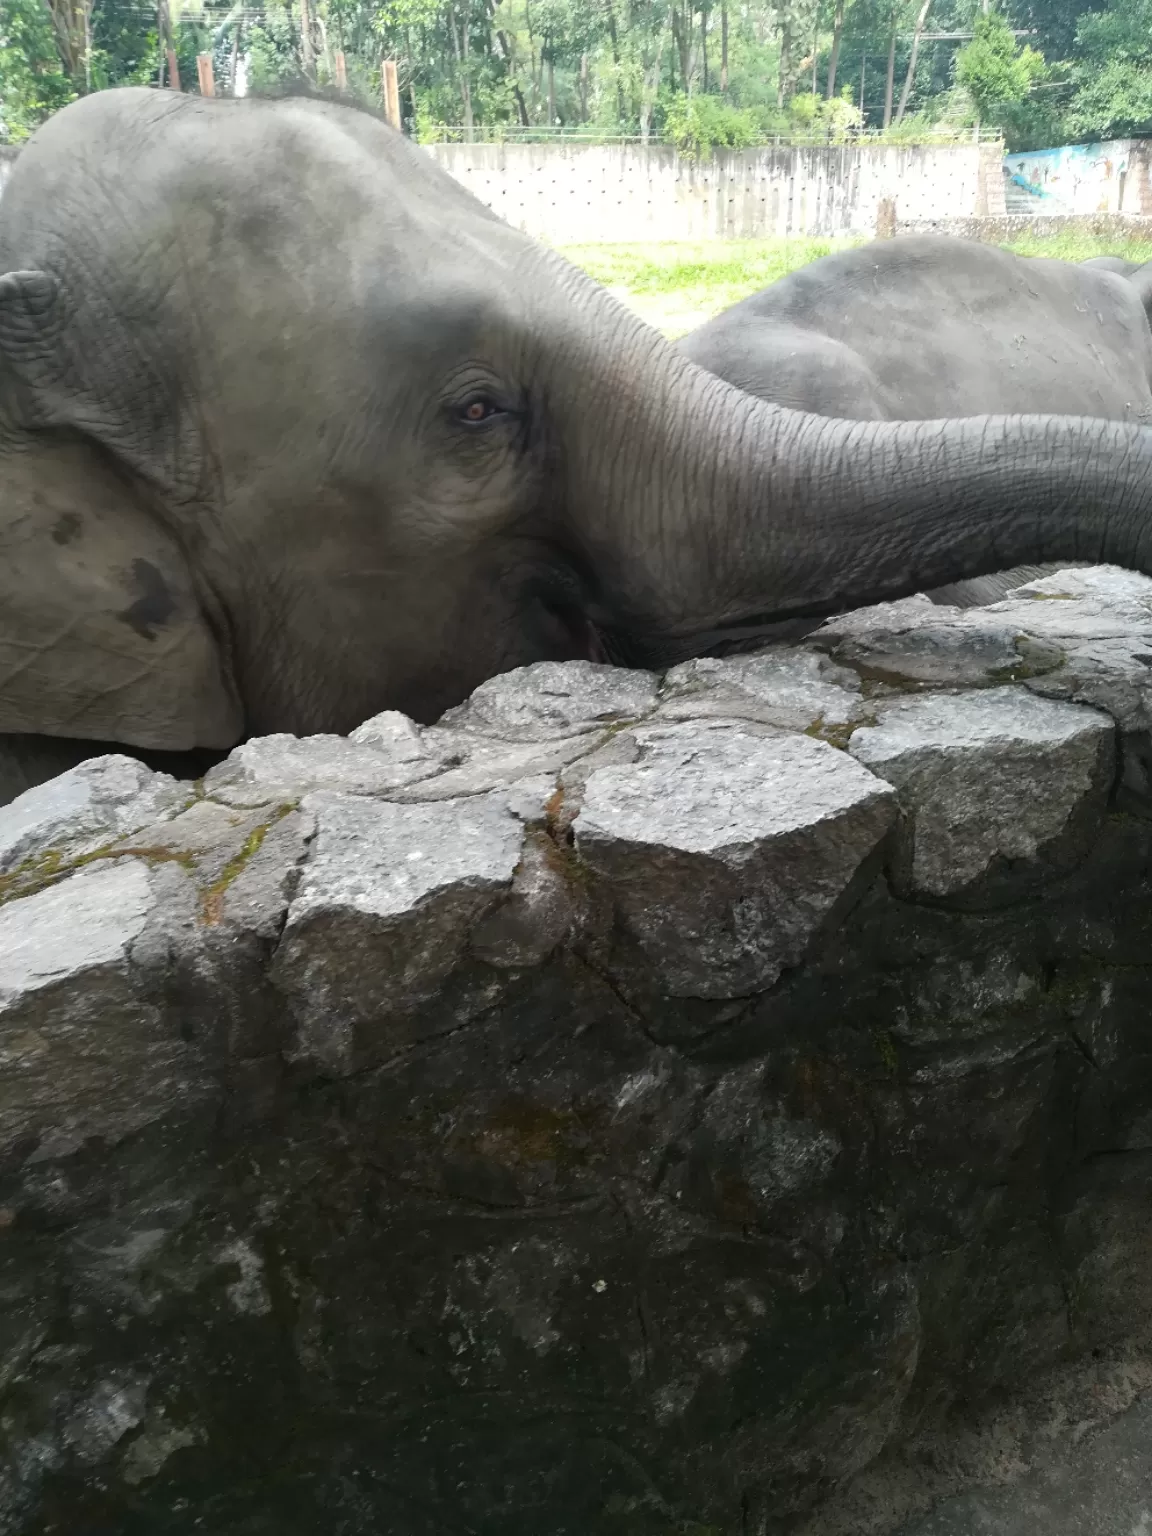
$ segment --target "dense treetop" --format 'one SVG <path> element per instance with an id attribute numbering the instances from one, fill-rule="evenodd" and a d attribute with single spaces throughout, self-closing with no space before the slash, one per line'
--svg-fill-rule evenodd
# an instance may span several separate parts
<path id="1" fill-rule="evenodd" d="M 405 125 L 417 137 L 549 134 L 561 130 L 670 139 L 689 151 L 756 142 L 775 135 L 840 140 L 866 130 L 909 139 L 1002 130 L 1011 149 L 1152 132 L 1152 0 L 1001 0 L 1002 11 L 986 0 L 234 0 L 0 0 L 0 137 L 17 142 L 49 113 L 79 94 L 119 84 L 170 84 L 165 50 L 173 48 L 183 89 L 197 89 L 196 54 L 212 54 L 217 91 L 263 91 L 333 83 L 342 53 L 350 93 L 379 102 L 381 59 L 397 60 Z"/>

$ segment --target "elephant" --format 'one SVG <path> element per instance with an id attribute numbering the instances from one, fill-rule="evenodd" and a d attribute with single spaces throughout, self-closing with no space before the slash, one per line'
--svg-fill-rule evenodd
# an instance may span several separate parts
<path id="1" fill-rule="evenodd" d="M 1081 265 L 1111 272 L 1126 279 L 1135 291 L 1139 301 L 1152 325 L 1152 262 L 1139 263 L 1112 256 L 1102 256 L 1086 260 Z"/>
<path id="2" fill-rule="evenodd" d="M 1102 255 L 1082 260 L 1081 266 L 1093 269 L 1112 272 L 1127 278 L 1140 269 L 1141 263 L 1110 255 Z"/>
<path id="3" fill-rule="evenodd" d="M 225 753 L 251 734 L 345 732 L 384 709 L 431 722 L 492 675 L 538 660 L 586 658 L 649 667 L 810 631 L 830 614 L 1028 561 L 1093 560 L 1152 570 L 1152 433 L 1132 422 L 1038 415 L 904 421 L 837 420 L 764 402 L 703 370 L 568 262 L 495 216 L 413 144 L 370 112 L 318 99 L 210 99 L 133 88 L 92 94 L 60 111 L 33 135 L 11 171 L 0 226 L 0 723 L 31 780 L 37 740 L 51 758 L 118 747 L 137 754 Z"/>
<path id="4" fill-rule="evenodd" d="M 1118 258 L 1096 258 L 1081 264 L 1017 256 L 994 246 L 944 236 L 912 234 L 823 257 L 725 311 L 679 341 L 685 356 L 740 389 L 766 400 L 830 417 L 875 421 L 903 421 L 1000 413 L 1050 413 L 1152 422 L 1152 336 L 1137 292 Z M 940 588 L 928 593 L 935 601 L 970 606 L 995 600 L 1011 587 L 1045 573 L 1046 567 L 1030 566 Z"/>

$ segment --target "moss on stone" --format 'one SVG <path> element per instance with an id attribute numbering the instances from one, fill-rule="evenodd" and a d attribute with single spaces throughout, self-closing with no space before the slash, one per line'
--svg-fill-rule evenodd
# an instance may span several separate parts
<path id="1" fill-rule="evenodd" d="M 177 863 L 189 874 L 195 873 L 195 858 L 190 852 L 161 846 L 132 846 L 106 845 L 68 858 L 60 849 L 50 848 L 24 861 L 15 869 L 0 876 L 0 907 L 10 901 L 32 895 L 58 883 L 70 875 L 98 861 L 132 857 L 154 864 Z"/>
<path id="2" fill-rule="evenodd" d="M 222 917 L 225 894 L 260 849 L 269 831 L 280 821 L 298 807 L 298 801 L 281 804 L 268 819 L 250 830 L 239 850 L 225 865 L 220 875 L 200 893 L 200 919 L 205 926 L 214 926 Z"/>
<path id="3" fill-rule="evenodd" d="M 862 726 L 876 726 L 878 716 L 870 712 L 857 719 L 847 722 L 826 723 L 823 714 L 804 729 L 804 734 L 814 739 L 820 740 L 840 750 L 847 750 L 853 733 Z"/>
<path id="4" fill-rule="evenodd" d="M 884 1065 L 894 1075 L 899 1069 L 899 1055 L 894 1040 L 889 1032 L 882 1030 L 874 1030 L 873 1035 L 873 1043 Z"/>

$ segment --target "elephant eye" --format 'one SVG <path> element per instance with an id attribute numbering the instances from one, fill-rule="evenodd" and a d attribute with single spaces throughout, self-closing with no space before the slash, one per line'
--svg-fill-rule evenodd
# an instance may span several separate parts
<path id="1" fill-rule="evenodd" d="M 508 414 L 488 396 L 475 395 L 460 403 L 455 409 L 456 419 L 465 426 L 473 427 L 482 425 L 496 417 Z"/>

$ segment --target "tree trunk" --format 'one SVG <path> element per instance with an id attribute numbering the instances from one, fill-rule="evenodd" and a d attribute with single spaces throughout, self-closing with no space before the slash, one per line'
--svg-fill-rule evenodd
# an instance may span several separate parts
<path id="1" fill-rule="evenodd" d="M 728 86 L 728 12 L 726 0 L 722 0 L 721 7 L 721 57 L 720 90 L 723 96 L 727 96 Z"/>
<path id="2" fill-rule="evenodd" d="M 893 101 L 896 36 L 896 17 L 893 11 L 891 20 L 887 66 L 884 110 L 882 127 L 886 130 L 891 124 Z"/>
<path id="3" fill-rule="evenodd" d="M 834 95 L 837 67 L 844 19 L 845 5 L 845 0 L 837 0 L 834 17 L 833 40 L 829 64 L 826 88 L 826 99 L 831 100 Z"/>
<path id="4" fill-rule="evenodd" d="M 671 14 L 671 22 L 674 41 L 676 46 L 679 60 L 681 79 L 681 87 L 686 94 L 690 93 L 691 49 L 689 26 L 689 17 L 681 15 L 679 8 L 673 7 Z"/>
<path id="5" fill-rule="evenodd" d="M 817 90 L 817 78 L 819 35 L 819 5 L 817 7 L 813 22 L 812 66 L 811 73 L 811 94 L 815 97 Z"/>
<path id="6" fill-rule="evenodd" d="M 237 22 L 234 36 L 230 76 L 230 88 L 231 94 L 235 98 L 237 93 L 238 67 L 241 37 L 243 25 L 243 18 L 240 18 Z"/>
<path id="7" fill-rule="evenodd" d="M 786 19 L 782 22 L 780 34 L 781 39 L 777 88 L 777 106 L 779 110 L 783 110 L 787 97 L 787 87 L 790 65 L 791 39 L 791 30 L 790 21 Z"/>
<path id="8" fill-rule="evenodd" d="M 587 123 L 588 119 L 588 102 L 589 62 L 587 52 L 582 52 L 581 57 L 579 79 L 580 113 L 580 120 L 582 124 Z"/>
<path id="9" fill-rule="evenodd" d="M 895 118 L 896 125 L 903 120 L 911 90 L 921 37 L 932 0 L 924 0 L 917 18 L 914 31 L 911 54 Z"/>
<path id="10" fill-rule="evenodd" d="M 415 75 L 414 54 L 412 42 L 411 27 L 405 29 L 406 41 L 407 64 L 409 79 L 409 88 L 411 112 L 411 133 L 415 137 L 418 112 L 415 88 Z"/>
<path id="11" fill-rule="evenodd" d="M 550 41 L 547 64 L 548 82 L 549 126 L 556 126 L 557 120 L 555 86 L 554 59 L 552 47 Z"/>
<path id="12" fill-rule="evenodd" d="M 301 65 L 303 74 L 307 77 L 312 77 L 314 66 L 314 60 L 311 33 L 311 27 L 308 0 L 300 0 L 301 54 Z"/>
<path id="13" fill-rule="evenodd" d="M 530 9 L 530 0 L 525 0 L 525 13 L 526 27 L 529 43 L 529 51 L 531 110 L 533 117 L 538 116 L 540 95 L 540 81 L 537 72 L 537 56 Z"/>
<path id="14" fill-rule="evenodd" d="M 469 43 L 468 23 L 466 8 L 458 23 L 457 13 L 454 6 L 449 14 L 449 28 L 456 57 L 463 112 L 465 142 L 473 142 L 473 120 L 471 95 L 467 67 Z"/>
<path id="15" fill-rule="evenodd" d="M 623 89 L 620 74 L 620 65 L 619 42 L 614 10 L 610 1 L 607 7 L 607 21 L 613 61 L 617 103 L 617 125 L 622 129 L 625 123 L 625 115 Z"/>
<path id="16" fill-rule="evenodd" d="M 701 43 L 702 77 L 702 91 L 707 95 L 709 82 L 708 71 L 707 38 L 708 14 L 707 8 L 702 8 L 700 13 L 701 19 Z"/>

